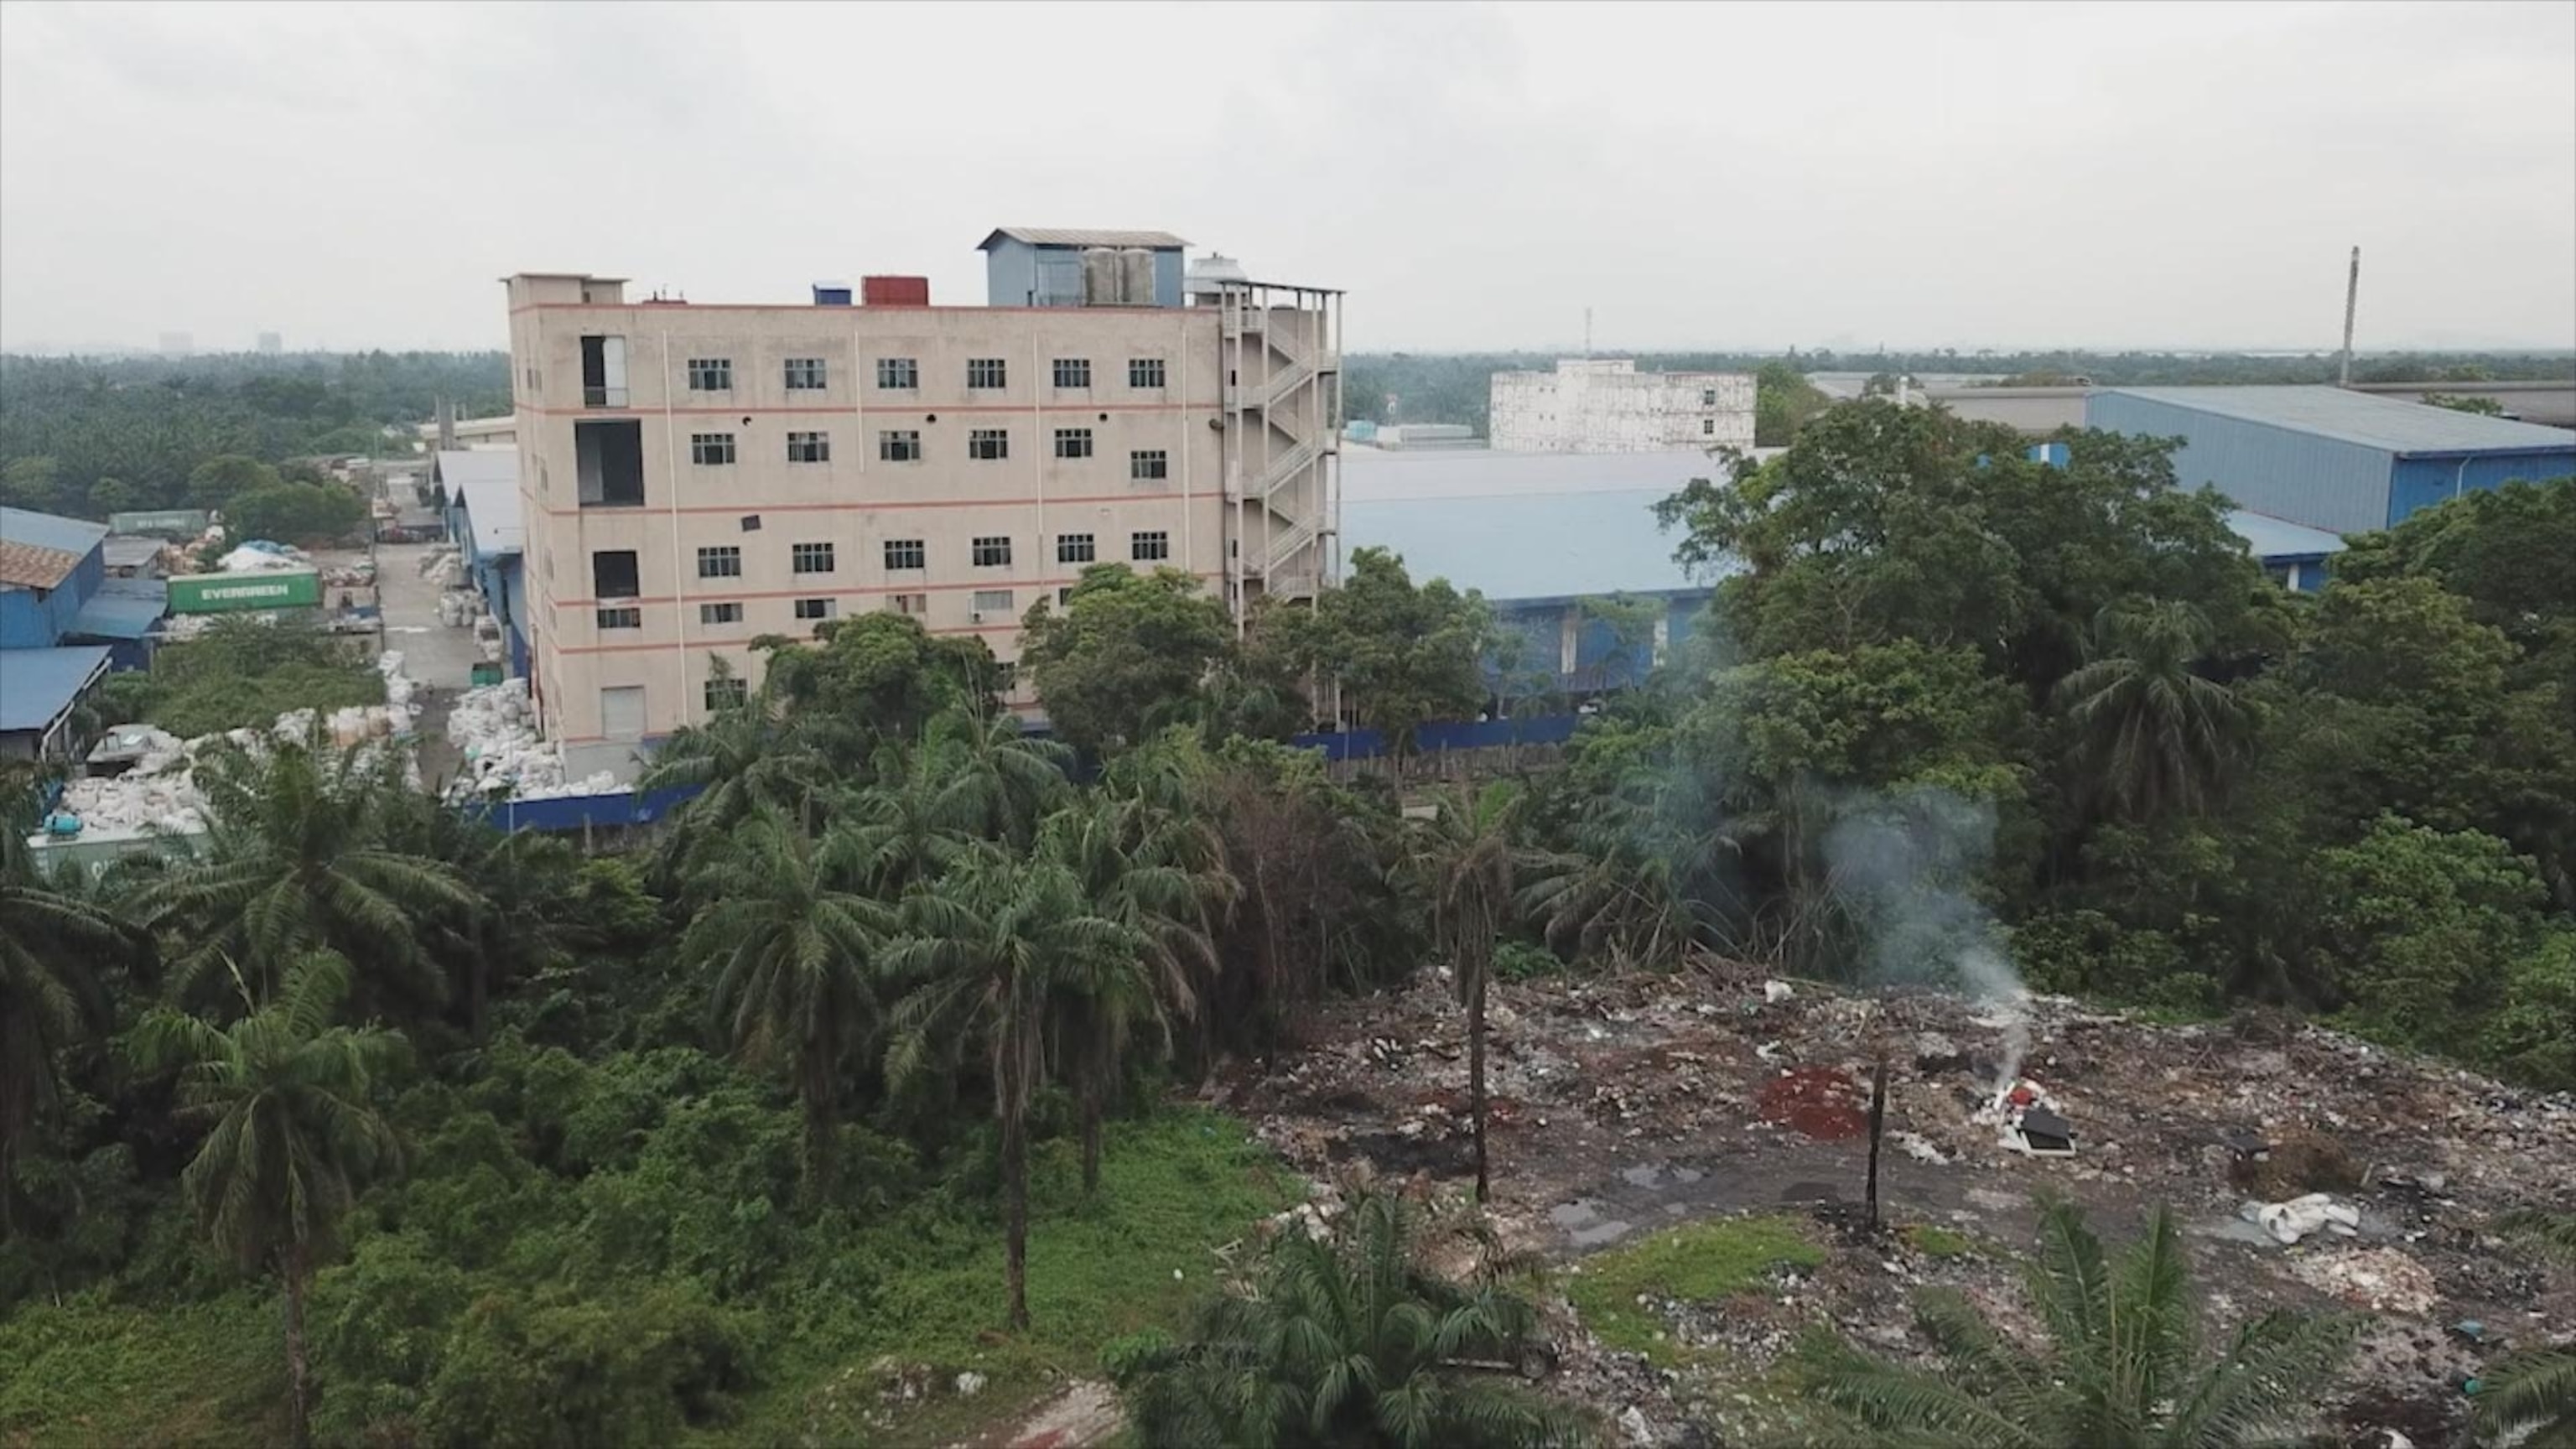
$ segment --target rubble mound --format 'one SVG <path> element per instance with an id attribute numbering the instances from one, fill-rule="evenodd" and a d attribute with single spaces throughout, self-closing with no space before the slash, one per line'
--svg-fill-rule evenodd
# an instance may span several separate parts
<path id="1" fill-rule="evenodd" d="M 2469 1382 L 2508 1352 L 2576 1337 L 2576 1275 L 2548 1271 L 2488 1232 L 2499 1212 L 2563 1202 L 2576 1173 L 2576 1096 L 2533 1093 L 2268 1011 L 2196 1026 L 2150 1023 L 2062 998 L 2030 997 L 2013 1021 L 1960 997 L 1923 991 L 1768 990 L 1758 970 L 1732 974 L 1500 982 L 1493 988 L 1488 1090 L 1513 1106 L 1489 1121 L 1494 1227 L 1506 1241 L 1571 1264 L 1719 1216 L 1805 1222 L 1827 1258 L 1799 1280 L 1716 1305 L 1648 1294 L 1654 1322 L 1613 1337 L 1719 1348 L 1678 1369 L 1601 1341 L 1567 1309 L 1558 1386 L 1647 1442 L 1796 1436 L 1796 1406 L 1765 1397 L 1784 1346 L 1819 1328 L 1900 1359 L 1924 1355 L 1912 1303 L 1925 1286 L 1955 1288 L 2016 1337 L 2045 1333 L 2020 1296 L 2042 1194 L 2072 1199 L 2114 1244 L 2161 1204 L 2182 1219 L 2211 1344 L 2271 1307 L 2369 1314 L 2370 1327 L 2338 1386 L 2317 1396 L 2320 1431 L 2395 1429 L 2423 1447 L 2459 1437 Z M 1463 1013 L 1428 972 L 1410 989 L 1324 1006 L 1298 1048 L 1215 1079 L 1208 1092 L 1310 1176 L 1366 1165 L 1459 1189 L 1469 1168 Z M 1998 1133 L 1995 1114 L 2021 1088 L 2065 1127 L 2071 1150 L 2030 1155 Z M 1889 1063 L 1879 1231 L 1865 1230 L 1868 1079 L 1876 1062 Z"/>

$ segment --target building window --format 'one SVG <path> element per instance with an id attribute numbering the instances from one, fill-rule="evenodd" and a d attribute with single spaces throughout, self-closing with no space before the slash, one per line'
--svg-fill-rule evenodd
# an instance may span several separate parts
<path id="1" fill-rule="evenodd" d="M 819 358 L 790 358 L 784 363 L 785 385 L 788 390 L 820 390 L 826 387 L 826 361 Z"/>
<path id="2" fill-rule="evenodd" d="M 1059 358 L 1052 361 L 1053 385 L 1060 389 L 1088 389 L 1091 385 L 1091 365 L 1087 358 Z"/>
<path id="3" fill-rule="evenodd" d="M 703 695 L 706 709 L 711 713 L 742 706 L 747 701 L 747 682 L 737 676 L 710 677 L 705 681 Z"/>
<path id="4" fill-rule="evenodd" d="M 740 577 L 742 573 L 740 546 L 702 546 L 697 549 L 697 576 L 702 579 L 726 577 Z"/>
<path id="5" fill-rule="evenodd" d="M 883 390 L 915 391 L 919 387 L 917 359 L 908 358 L 879 358 L 877 362 L 877 386 Z"/>
<path id="6" fill-rule="evenodd" d="M 1170 554 L 1169 532 L 1165 530 L 1135 532 L 1131 534 L 1131 560 L 1141 562 L 1169 560 Z"/>
<path id="7" fill-rule="evenodd" d="M 593 596 L 600 599 L 633 598 L 640 595 L 638 554 L 632 550 L 596 551 L 592 554 Z"/>
<path id="8" fill-rule="evenodd" d="M 1168 458 L 1165 450 L 1138 450 L 1131 452 L 1131 480 L 1139 481 L 1167 479 L 1168 475 Z"/>
<path id="9" fill-rule="evenodd" d="M 610 607 L 604 606 L 596 609 L 596 625 L 601 630 L 628 629 L 639 629 L 641 624 L 641 611 L 639 607 L 627 606 Z"/>
<path id="10" fill-rule="evenodd" d="M 898 540 L 888 539 L 883 544 L 885 567 L 889 570 L 920 570 L 926 568 L 926 545 L 923 539 Z"/>
<path id="11" fill-rule="evenodd" d="M 835 545 L 830 542 L 793 543 L 791 551 L 792 571 L 797 574 L 831 573 L 835 571 Z"/>
<path id="12" fill-rule="evenodd" d="M 916 593 L 896 593 L 888 596 L 888 608 L 893 612 L 912 617 L 921 617 L 928 613 L 928 594 Z"/>
<path id="13" fill-rule="evenodd" d="M 1086 428 L 1054 430 L 1054 454 L 1059 459 L 1081 459 L 1093 456 L 1093 442 L 1091 429 Z"/>
<path id="14" fill-rule="evenodd" d="M 1007 429 L 970 429 L 968 451 L 970 459 L 982 461 L 1005 460 L 1009 455 Z"/>
<path id="15" fill-rule="evenodd" d="M 830 460 L 829 434 L 821 431 L 803 432 L 790 431 L 787 435 L 787 460 L 791 463 L 824 463 Z"/>
<path id="16" fill-rule="evenodd" d="M 1057 542 L 1056 554 L 1059 563 L 1075 563 L 1086 564 L 1094 562 L 1096 557 L 1095 536 L 1089 533 L 1059 535 Z"/>
<path id="17" fill-rule="evenodd" d="M 1069 608 L 1074 590 L 1072 586 L 1060 586 L 1056 592 L 1056 603 L 1061 608 Z"/>
<path id="18" fill-rule="evenodd" d="M 700 624 L 709 626 L 741 623 L 744 617 L 744 605 L 737 601 L 706 603 L 699 605 Z"/>
<path id="19" fill-rule="evenodd" d="M 794 601 L 793 608 L 794 617 L 800 621 L 817 621 L 831 619 L 837 615 L 837 601 L 827 597 L 815 598 L 801 598 Z"/>
<path id="20" fill-rule="evenodd" d="M 1013 592 L 1008 590 L 976 590 L 972 596 L 972 610 L 980 621 L 1009 616 L 1013 612 L 1015 599 Z"/>
<path id="21" fill-rule="evenodd" d="M 1009 566 L 1012 562 L 1012 542 L 1008 536 L 985 536 L 972 539 L 972 564 L 979 567 Z"/>
<path id="22" fill-rule="evenodd" d="M 728 433 L 700 433 L 691 435 L 692 463 L 700 465 L 732 465 L 736 460 L 735 435 Z"/>
<path id="23" fill-rule="evenodd" d="M 880 459 L 887 462 L 919 462 L 923 456 L 919 430 L 886 430 L 880 432 Z"/>
<path id="24" fill-rule="evenodd" d="M 1128 361 L 1128 386 L 1135 389 L 1163 389 L 1166 385 L 1166 362 L 1159 358 L 1136 358 Z"/>
<path id="25" fill-rule="evenodd" d="M 1701 405 L 1705 407 L 1713 407 L 1717 404 L 1718 398 L 1717 390 L 1712 387 L 1703 389 L 1701 395 Z"/>
<path id="26" fill-rule="evenodd" d="M 1007 386 L 1007 373 L 1006 360 L 997 358 L 969 359 L 967 370 L 967 386 L 971 389 L 1000 389 Z"/>
<path id="27" fill-rule="evenodd" d="M 1711 436 L 1714 432 L 1714 419 L 1702 419 L 1702 432 L 1704 436 Z"/>
<path id="28" fill-rule="evenodd" d="M 721 358 L 697 358 L 686 361 L 688 390 L 695 392 L 728 392 L 732 389 L 730 360 Z"/>

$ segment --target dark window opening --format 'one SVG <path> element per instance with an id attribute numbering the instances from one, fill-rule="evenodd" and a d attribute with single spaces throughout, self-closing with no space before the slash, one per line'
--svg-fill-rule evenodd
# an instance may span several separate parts
<path id="1" fill-rule="evenodd" d="M 628 403 L 626 341 L 623 337 L 587 335 L 580 338 L 585 406 L 595 407 L 625 407 Z"/>
<path id="2" fill-rule="evenodd" d="M 632 550 L 594 552 L 592 558 L 593 596 L 598 599 L 633 598 L 640 596 L 640 580 L 637 552 Z"/>
<path id="3" fill-rule="evenodd" d="M 627 507 L 644 505 L 645 497 L 641 422 L 636 420 L 604 422 L 578 422 L 574 425 L 580 506 L 587 507 Z"/>

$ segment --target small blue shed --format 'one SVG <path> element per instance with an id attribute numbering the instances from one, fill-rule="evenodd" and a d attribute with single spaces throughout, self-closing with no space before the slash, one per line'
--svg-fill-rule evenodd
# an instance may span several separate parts
<path id="1" fill-rule="evenodd" d="M 2187 489 L 2211 484 L 2233 502 L 2263 515 L 2339 534 L 2383 529 L 2434 503 L 2515 480 L 2539 481 L 2576 474 L 2576 433 L 2325 386 L 2107 388 L 2086 399 L 2086 426 L 2131 434 L 2183 439 L 2174 459 L 2178 482 Z"/>

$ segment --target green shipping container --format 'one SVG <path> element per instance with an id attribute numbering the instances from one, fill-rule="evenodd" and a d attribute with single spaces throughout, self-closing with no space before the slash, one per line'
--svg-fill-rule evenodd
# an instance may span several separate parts
<path id="1" fill-rule="evenodd" d="M 112 533 L 129 536 L 161 536 L 175 538 L 189 538 L 203 533 L 208 523 L 208 515 L 202 510 L 111 511 L 107 520 Z"/>
<path id="2" fill-rule="evenodd" d="M 318 575 L 311 571 L 292 572 L 242 573 L 174 576 L 167 581 L 170 613 L 184 615 L 318 606 L 322 597 Z"/>

